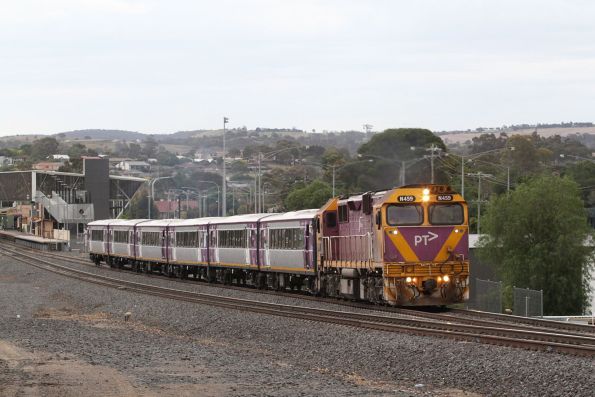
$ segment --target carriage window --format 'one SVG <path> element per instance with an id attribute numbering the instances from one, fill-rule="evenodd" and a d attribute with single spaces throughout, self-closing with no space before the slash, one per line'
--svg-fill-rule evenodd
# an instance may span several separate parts
<path id="1" fill-rule="evenodd" d="M 408 204 L 404 205 L 392 205 L 388 206 L 387 211 L 387 223 L 392 226 L 407 225 L 419 225 L 423 223 L 423 209 L 421 205 L 413 204 Z"/>
<path id="2" fill-rule="evenodd" d="M 195 248 L 200 247 L 199 232 L 197 231 L 190 232 L 176 232 L 176 247 L 184 247 Z"/>
<path id="3" fill-rule="evenodd" d="M 429 219 L 431 224 L 438 225 L 459 225 L 464 223 L 464 213 L 463 208 L 460 204 L 454 203 L 448 204 L 437 204 L 430 206 L 429 211 Z"/>
<path id="4" fill-rule="evenodd" d="M 344 223 L 349 221 L 349 210 L 347 205 L 340 205 L 338 208 L 338 213 L 339 223 Z"/>
<path id="5" fill-rule="evenodd" d="M 269 229 L 269 249 L 292 250 L 299 250 L 304 249 L 304 229 L 298 228 L 294 228 L 290 229 Z"/>
<path id="6" fill-rule="evenodd" d="M 94 241 L 103 241 L 103 230 L 92 230 L 91 233 L 91 240 Z"/>
<path id="7" fill-rule="evenodd" d="M 129 232 L 127 231 L 123 231 L 115 230 L 113 236 L 113 242 L 116 243 L 128 243 L 129 241 Z"/>
<path id="8" fill-rule="evenodd" d="M 247 236 L 246 229 L 242 230 L 222 230 L 218 231 L 218 235 L 219 247 L 224 248 L 246 248 L 247 244 L 246 240 Z"/>
<path id="9" fill-rule="evenodd" d="M 149 246 L 160 246 L 160 232 L 143 232 L 141 241 L 142 245 Z"/>

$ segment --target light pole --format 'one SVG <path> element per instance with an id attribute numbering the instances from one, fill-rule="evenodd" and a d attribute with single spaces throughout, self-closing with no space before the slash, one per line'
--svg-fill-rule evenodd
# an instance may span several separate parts
<path id="1" fill-rule="evenodd" d="M 222 209 L 222 216 L 226 216 L 227 211 L 226 210 L 226 163 L 225 159 L 226 153 L 226 125 L 229 121 L 228 117 L 223 117 L 223 170 L 222 193 L 222 205 L 221 203 Z"/>
<path id="2" fill-rule="evenodd" d="M 409 166 L 414 164 L 427 158 L 425 155 L 424 157 L 416 158 L 408 160 L 400 160 L 400 169 L 399 182 L 401 186 L 404 186 L 406 182 L 406 168 Z M 393 162 L 397 162 L 398 160 L 390 158 L 380 156 L 365 154 L 367 155 L 361 155 L 361 154 L 357 157 L 369 157 Z M 417 148 L 411 145 L 410 150 L 413 151 Z"/>
<path id="3" fill-rule="evenodd" d="M 498 167 L 502 169 L 506 169 L 507 171 L 507 184 L 506 182 L 507 188 L 507 194 L 511 193 L 510 192 L 510 165 L 505 166 L 495 163 L 489 162 L 482 160 L 475 160 L 475 161 L 487 164 L 493 166 Z"/>
<path id="4" fill-rule="evenodd" d="M 435 181 L 434 174 L 434 153 L 437 152 L 441 152 L 442 150 L 441 148 L 432 143 L 430 147 L 425 150 L 430 152 L 431 166 L 431 183 L 434 184 L 434 179 Z"/>
<path id="5" fill-rule="evenodd" d="M 220 208 L 219 208 L 221 204 L 220 193 L 219 185 L 216 183 L 212 181 L 202 180 L 198 180 L 193 182 L 200 183 L 209 183 L 213 184 L 217 187 L 218 203 L 218 215 L 221 216 L 220 213 Z"/>
<path id="6" fill-rule="evenodd" d="M 474 173 L 470 173 L 466 175 L 479 178 L 478 179 L 478 197 L 477 204 L 478 208 L 477 225 L 477 233 L 479 236 L 480 232 L 480 228 L 481 206 L 481 178 L 484 177 L 492 177 L 492 175 L 490 174 L 483 173 L 479 171 L 480 172 Z"/>
<path id="7" fill-rule="evenodd" d="M 516 147 L 512 146 L 508 147 L 507 145 L 506 147 L 497 149 L 490 150 L 478 153 L 467 155 L 462 155 L 450 153 L 447 153 L 447 155 L 453 155 L 461 158 L 461 195 L 464 199 L 465 183 L 464 181 L 465 173 L 464 169 L 465 159 L 472 160 L 477 158 L 486 154 L 494 153 L 507 150 L 514 151 Z M 507 177 L 508 181 L 508 185 L 510 185 L 510 178 L 509 167 L 508 169 L 508 173 Z"/>
<path id="8" fill-rule="evenodd" d="M 261 161 L 269 157 L 280 153 L 288 150 L 295 149 L 299 148 L 299 146 L 293 146 L 285 148 L 265 153 L 258 152 L 258 165 L 256 183 L 256 187 L 257 193 L 255 197 L 258 197 L 256 209 L 256 213 L 260 213 L 263 209 L 262 185 L 261 186 L 262 176 L 261 165 Z"/>
<path id="9" fill-rule="evenodd" d="M 158 177 L 151 180 L 150 185 L 150 190 L 148 198 L 148 218 L 152 220 L 151 214 L 151 210 L 152 204 L 154 201 L 154 186 L 157 181 L 165 179 L 171 179 L 174 177 L 168 176 L 166 177 Z"/>

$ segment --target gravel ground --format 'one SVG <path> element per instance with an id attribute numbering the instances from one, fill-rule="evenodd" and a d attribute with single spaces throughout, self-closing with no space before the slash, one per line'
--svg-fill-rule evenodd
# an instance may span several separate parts
<path id="1" fill-rule="evenodd" d="M 433 338 L 380 332 L 223 309 L 151 297 L 79 282 L 22 264 L 5 256 L 0 258 L 0 395 L 234 395 L 322 395 L 329 396 L 370 395 L 466 395 L 580 395 L 591 396 L 595 386 L 595 373 L 590 359 Z M 237 296 L 254 293 L 182 284 L 206 292 Z M 265 295 L 265 299 L 277 302 L 286 298 Z M 130 322 L 123 321 L 123 312 L 132 312 Z M 153 278 L 151 282 L 168 284 L 172 282 Z M 138 278 L 135 274 L 118 276 Z"/>

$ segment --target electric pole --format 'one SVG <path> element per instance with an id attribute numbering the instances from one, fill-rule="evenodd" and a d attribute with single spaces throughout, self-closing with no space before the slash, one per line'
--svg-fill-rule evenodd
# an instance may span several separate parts
<path id="1" fill-rule="evenodd" d="M 440 152 L 442 149 L 434 144 L 433 143 L 430 147 L 425 150 L 430 152 L 431 166 L 431 182 L 433 185 L 435 180 L 434 175 L 434 153 L 436 152 Z"/>
<path id="2" fill-rule="evenodd" d="M 226 154 L 226 125 L 229 120 L 227 117 L 223 117 L 223 163 L 222 198 L 222 216 L 227 216 L 226 205 L 226 158 L 225 160 Z"/>
<path id="3" fill-rule="evenodd" d="M 478 173 L 468 173 L 467 176 L 474 177 L 478 178 L 478 193 L 477 206 L 478 210 L 477 219 L 477 233 L 479 236 L 480 232 L 480 228 L 481 206 L 481 179 L 484 178 L 488 177 L 492 177 L 492 175 L 491 174 L 483 173 L 480 171 L 476 172 Z"/>

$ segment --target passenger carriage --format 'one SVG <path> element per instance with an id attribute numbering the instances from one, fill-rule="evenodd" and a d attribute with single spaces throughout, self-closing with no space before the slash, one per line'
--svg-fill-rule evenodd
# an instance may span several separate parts
<path id="1" fill-rule="evenodd" d="M 261 219 L 260 224 L 260 271 L 270 272 L 267 276 L 267 283 L 273 287 L 280 288 L 291 286 L 303 285 L 309 289 L 315 289 L 314 283 L 316 274 L 316 216 L 319 210 L 304 210 L 271 215 Z"/>
<path id="2" fill-rule="evenodd" d="M 102 220 L 93 222 L 88 225 L 86 236 L 87 242 L 92 260 L 97 263 L 102 260 L 111 265 L 115 265 L 119 266 L 132 260 L 138 255 L 137 238 L 137 226 L 148 220 Z"/>
<path id="3" fill-rule="evenodd" d="M 179 265 L 201 265 L 206 266 L 209 260 L 208 241 L 208 228 L 209 222 L 216 218 L 201 218 L 193 219 L 179 220 L 168 225 L 168 233 L 171 249 L 171 255 L 168 262 Z"/>

